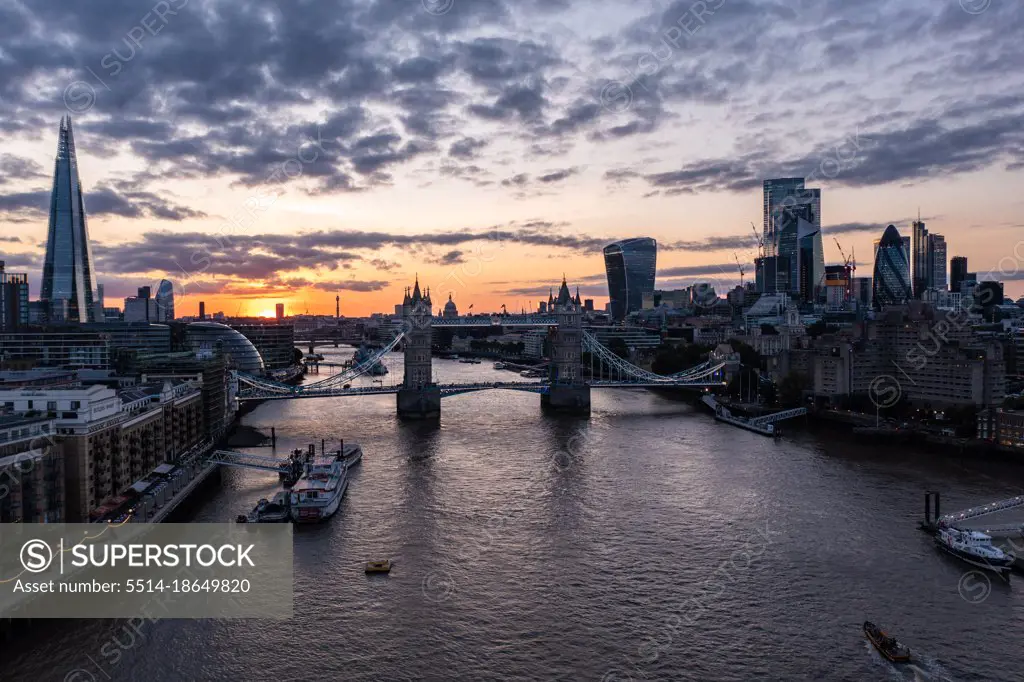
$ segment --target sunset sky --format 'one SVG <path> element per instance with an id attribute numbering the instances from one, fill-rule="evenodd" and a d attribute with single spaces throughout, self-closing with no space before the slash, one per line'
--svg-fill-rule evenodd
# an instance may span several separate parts
<path id="1" fill-rule="evenodd" d="M 677 288 L 710 279 L 721 293 L 739 281 L 735 259 L 751 264 L 757 251 L 750 223 L 761 226 L 762 179 L 802 175 L 821 189 L 826 262 L 840 260 L 834 237 L 857 254 L 858 275 L 871 275 L 871 244 L 891 222 L 905 235 L 919 210 L 933 232 L 945 234 L 950 256 L 966 255 L 972 270 L 1006 281 L 1008 296 L 1024 294 L 1024 5 L 1014 0 L 737 0 L 612 2 L 600 0 L 237 0 L 95 1 L 16 0 L 0 4 L 0 251 L 9 271 L 28 271 L 37 298 L 59 118 L 72 113 L 96 269 L 110 305 L 144 285 L 169 277 L 179 287 L 178 315 L 194 314 L 203 299 L 209 312 L 259 314 L 284 301 L 289 312 L 333 313 L 337 293 L 345 316 L 392 310 L 417 272 L 439 307 L 450 292 L 461 310 L 536 305 L 563 276 L 603 306 L 607 293 L 600 248 L 619 237 L 652 236 L 660 242 L 658 288 Z"/>

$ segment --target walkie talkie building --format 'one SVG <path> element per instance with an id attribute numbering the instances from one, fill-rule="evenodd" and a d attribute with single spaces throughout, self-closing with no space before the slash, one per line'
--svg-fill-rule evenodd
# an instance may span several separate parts
<path id="1" fill-rule="evenodd" d="M 642 309 L 643 295 L 653 293 L 655 285 L 657 242 L 653 239 L 644 237 L 627 239 L 611 244 L 604 248 L 604 254 L 609 292 L 611 318 L 616 321 L 623 320 L 628 313 Z"/>
<path id="2" fill-rule="evenodd" d="M 95 322 L 95 300 L 96 284 L 76 155 L 70 115 L 61 118 L 50 207 L 48 233 L 40 298 L 48 302 L 51 319 L 81 322 Z"/>

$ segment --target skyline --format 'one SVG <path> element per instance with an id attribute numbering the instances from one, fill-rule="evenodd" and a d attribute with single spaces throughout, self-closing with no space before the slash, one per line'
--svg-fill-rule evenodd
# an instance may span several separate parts
<path id="1" fill-rule="evenodd" d="M 451 292 L 460 309 L 516 309 L 542 301 L 563 272 L 600 306 L 608 299 L 601 247 L 622 238 L 647 235 L 659 241 L 658 288 L 672 289 L 711 279 L 720 293 L 740 279 L 732 256 L 751 264 L 757 252 L 749 222 L 760 223 L 762 179 L 799 175 L 821 190 L 825 262 L 841 262 L 833 238 L 857 253 L 859 270 L 871 272 L 871 245 L 891 222 L 906 237 L 919 209 L 930 230 L 946 236 L 949 257 L 968 256 L 971 271 L 996 273 L 1013 299 L 1024 293 L 1020 264 L 1024 249 L 1014 236 L 1024 204 L 1013 192 L 1024 172 L 1019 150 L 1024 108 L 1018 65 L 1024 58 L 1010 28 L 1024 26 L 1024 8 L 994 4 L 975 14 L 959 3 L 810 7 L 796 11 L 766 2 L 715 0 L 694 20 L 693 3 L 655 3 L 657 12 L 606 4 L 508 7 L 495 0 L 458 0 L 399 9 L 390 2 L 352 3 L 350 11 L 328 15 L 320 2 L 287 16 L 260 2 L 222 8 L 178 0 L 158 23 L 144 8 L 135 16 L 102 2 L 88 8 L 6 8 L 2 31 L 14 67 L 3 86 L 0 168 L 0 228 L 8 271 L 29 271 L 33 297 L 39 296 L 55 123 L 68 110 L 74 115 L 80 168 L 99 282 L 112 302 L 167 277 L 179 287 L 178 314 L 195 315 L 202 299 L 210 311 L 259 315 L 283 301 L 287 311 L 333 314 L 336 294 L 344 316 L 389 312 L 417 273 L 441 301 Z M 71 35 L 67 45 L 53 45 L 39 29 L 44 25 Z M 774 46 L 791 31 L 804 32 L 800 48 Z M 343 31 L 340 42 L 307 49 L 331 31 Z M 802 68 L 816 53 L 831 69 Z M 766 86 L 784 72 L 781 89 Z"/>

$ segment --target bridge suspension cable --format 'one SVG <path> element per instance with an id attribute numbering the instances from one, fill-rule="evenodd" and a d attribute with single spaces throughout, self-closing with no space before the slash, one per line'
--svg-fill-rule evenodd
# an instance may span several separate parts
<path id="1" fill-rule="evenodd" d="M 395 349 L 404 337 L 404 333 L 400 331 L 389 343 L 359 364 L 345 371 L 322 380 L 300 386 L 294 386 L 277 382 L 245 373 L 238 372 L 238 381 L 254 389 L 274 394 L 297 394 L 329 390 L 351 381 L 370 372 L 376 364 L 389 353 Z"/>
<path id="2" fill-rule="evenodd" d="M 595 337 L 587 332 L 583 332 L 583 349 L 598 357 L 603 364 L 607 364 L 620 380 L 625 376 L 638 381 L 653 383 L 663 383 L 677 385 L 688 383 L 707 383 L 701 381 L 717 373 L 724 367 L 724 362 L 713 365 L 708 362 L 701 366 L 696 367 L 674 375 L 660 375 L 647 371 L 628 362 L 621 358 L 606 347 Z"/>

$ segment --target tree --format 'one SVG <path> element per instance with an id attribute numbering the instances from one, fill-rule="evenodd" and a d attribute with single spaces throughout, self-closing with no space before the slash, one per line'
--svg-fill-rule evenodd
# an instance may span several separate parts
<path id="1" fill-rule="evenodd" d="M 620 358 L 625 359 L 629 358 L 629 349 L 623 339 L 618 337 L 614 337 L 610 341 L 608 345 L 609 350 L 611 351 Z"/>
<path id="2" fill-rule="evenodd" d="M 802 373 L 792 371 L 783 378 L 778 387 L 778 397 L 781 404 L 785 407 L 797 407 L 802 406 L 803 400 L 803 393 L 809 386 L 808 378 Z"/>

